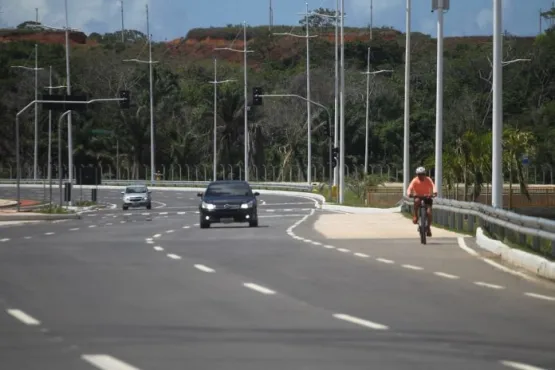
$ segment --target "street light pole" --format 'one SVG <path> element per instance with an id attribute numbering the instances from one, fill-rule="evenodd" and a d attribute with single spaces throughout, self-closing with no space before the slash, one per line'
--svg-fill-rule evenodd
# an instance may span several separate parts
<path id="1" fill-rule="evenodd" d="M 340 35 L 341 33 L 340 54 L 340 67 L 341 71 L 340 80 L 340 130 L 339 135 L 340 139 L 339 148 L 339 199 L 339 204 L 343 204 L 344 200 L 344 188 L 345 162 L 344 158 L 345 154 L 345 119 L 344 115 L 345 95 L 345 69 L 344 26 L 344 4 L 345 0 L 341 0 L 341 7 L 340 12 L 341 16 Z"/>
<path id="2" fill-rule="evenodd" d="M 35 133 L 34 140 L 34 157 L 33 176 L 34 180 L 38 180 L 38 105 L 39 104 L 35 103 L 34 110 L 35 115 L 34 128 Z M 35 67 L 33 68 L 18 65 L 16 66 L 11 66 L 11 68 L 15 68 L 27 70 L 35 72 L 35 101 L 38 100 L 38 71 L 44 69 L 38 67 L 38 46 L 39 45 L 35 44 Z"/>
<path id="3" fill-rule="evenodd" d="M 213 181 L 217 181 L 217 88 L 218 84 L 220 84 L 237 81 L 233 79 L 220 81 L 217 80 L 217 59 L 218 58 L 214 57 L 214 80 L 209 83 L 214 84 L 214 108 L 213 139 Z"/>
<path id="4" fill-rule="evenodd" d="M 370 81 L 370 75 L 375 75 L 385 73 L 393 73 L 393 70 L 386 70 L 370 71 L 370 54 L 371 50 L 372 49 L 368 48 L 368 63 L 367 72 L 361 72 L 367 76 L 367 80 L 366 103 L 366 113 L 365 136 L 365 161 L 364 174 L 368 174 L 369 140 L 369 95 L 370 89 L 369 91 Z"/>
<path id="5" fill-rule="evenodd" d="M 67 79 L 66 83 L 67 89 L 67 95 L 71 97 L 71 86 L 70 63 L 70 53 L 69 32 L 68 9 L 68 2 L 69 1 L 65 0 L 65 15 L 66 25 L 65 29 L 66 57 L 66 71 Z M 73 150 L 72 127 L 72 113 L 71 111 L 67 114 L 68 122 L 68 180 L 71 188 L 73 179 Z M 68 203 L 71 207 L 72 203 L 71 199 L 68 199 Z"/>
<path id="6" fill-rule="evenodd" d="M 307 95 L 307 164 L 307 183 L 311 185 L 312 179 L 312 159 L 311 130 L 311 121 L 312 121 L 311 117 L 310 94 L 311 89 L 310 78 L 310 51 L 309 42 L 310 38 L 319 37 L 316 35 L 309 35 L 309 18 L 308 3 L 305 3 L 306 7 L 305 13 L 303 13 L 305 16 L 305 31 L 306 31 L 304 36 L 298 35 L 291 33 L 274 33 L 274 35 L 284 36 L 285 35 L 300 38 L 306 38 L 306 73 Z"/>
<path id="7" fill-rule="evenodd" d="M 316 15 L 327 18 L 334 18 L 335 30 L 335 42 L 334 46 L 335 58 L 334 95 L 334 147 L 338 147 L 339 137 L 338 139 L 339 126 L 338 128 L 339 114 L 338 108 L 339 100 L 339 31 L 339 9 L 340 5 L 339 0 L 336 0 L 336 10 L 334 16 L 329 15 L 315 12 L 311 12 L 311 14 Z M 336 166 L 333 170 L 333 180 L 332 185 L 337 187 L 338 183 L 338 167 Z"/>
<path id="8" fill-rule="evenodd" d="M 137 59 L 127 59 L 122 61 L 127 62 L 145 63 L 149 64 L 149 84 L 150 106 L 150 122 L 151 160 L 151 175 L 151 183 L 154 184 L 155 178 L 155 137 L 154 108 L 153 85 L 153 64 L 159 63 L 152 60 L 152 38 L 150 33 L 149 16 L 149 9 L 147 3 L 146 7 L 147 29 L 147 33 L 149 49 L 149 60 L 145 61 Z"/>
<path id="9" fill-rule="evenodd" d="M 247 91 L 248 87 L 248 73 L 247 56 L 251 51 L 247 49 L 247 31 L 246 22 L 243 22 L 244 34 L 244 45 L 243 50 L 235 49 L 229 47 L 223 48 L 216 48 L 213 50 L 224 50 L 236 52 L 244 53 L 244 165 L 245 181 L 248 181 L 249 177 L 249 150 L 248 152 L 249 144 L 248 121 L 248 95 Z"/>
<path id="10" fill-rule="evenodd" d="M 50 190 L 50 194 L 49 203 L 52 204 L 52 150 L 52 110 L 49 110 L 48 138 L 48 179 Z M 53 89 L 58 88 L 66 88 L 66 85 L 58 86 L 52 86 L 52 65 L 49 68 L 49 85 L 45 88 L 49 90 L 49 94 L 52 95 Z M 58 172 L 61 173 L 61 128 L 59 128 L 58 147 L 59 157 L 59 165 Z"/>
<path id="11" fill-rule="evenodd" d="M 403 151 L 403 192 L 408 189 L 410 178 L 410 102 L 410 71 L 411 49 L 411 44 L 410 40 L 411 34 L 411 0 L 406 0 L 406 30 L 405 53 L 405 70 L 404 93 L 404 128 Z"/>
<path id="12" fill-rule="evenodd" d="M 503 48 L 502 41 L 502 0 L 493 0 L 493 83 L 492 132 L 492 208 L 503 208 L 503 171 L 502 148 L 502 134 L 503 130 L 502 111 L 502 94 L 503 88 L 502 73 L 502 54 Z"/>
<path id="13" fill-rule="evenodd" d="M 437 188 L 438 197 L 442 196 L 443 165 L 442 161 L 443 147 L 443 63 L 443 53 L 444 19 L 444 11 L 449 10 L 449 4 L 448 0 L 434 0 L 432 8 L 438 13 L 437 30 L 437 61 L 436 106 L 436 124 L 435 147 L 435 181 Z"/>

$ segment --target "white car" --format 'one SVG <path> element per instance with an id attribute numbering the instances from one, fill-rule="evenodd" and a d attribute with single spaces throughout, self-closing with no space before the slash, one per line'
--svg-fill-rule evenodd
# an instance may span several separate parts
<path id="1" fill-rule="evenodd" d="M 135 208 L 142 207 L 146 207 L 146 209 L 151 209 L 151 192 L 146 185 L 131 185 L 126 187 L 125 191 L 120 192 L 123 196 L 123 204 L 122 206 L 123 210 L 127 210 L 130 207 Z"/>

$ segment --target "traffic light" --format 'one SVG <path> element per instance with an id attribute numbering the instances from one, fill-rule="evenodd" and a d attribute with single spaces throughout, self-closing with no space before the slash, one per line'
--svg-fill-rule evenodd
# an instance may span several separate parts
<path id="1" fill-rule="evenodd" d="M 130 107 L 130 91 L 128 90 L 121 90 L 119 93 L 120 100 L 121 99 L 126 99 L 120 101 L 120 108 L 125 109 L 131 108 Z"/>
<path id="2" fill-rule="evenodd" d="M 331 138 L 332 134 L 331 133 L 331 123 L 328 121 L 326 125 L 324 125 L 324 133 L 326 137 Z"/>
<path id="3" fill-rule="evenodd" d="M 261 87 L 254 87 L 253 90 L 253 105 L 262 105 L 262 97 L 259 95 L 263 95 L 263 91 Z"/>
<path id="4" fill-rule="evenodd" d="M 332 149 L 332 164 L 333 168 L 337 167 L 337 166 L 339 162 L 339 157 L 338 159 L 339 153 L 339 149 L 340 148 L 336 147 Z"/>

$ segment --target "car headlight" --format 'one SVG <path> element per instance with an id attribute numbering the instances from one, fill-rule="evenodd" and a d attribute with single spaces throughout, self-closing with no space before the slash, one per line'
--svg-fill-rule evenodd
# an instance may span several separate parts
<path id="1" fill-rule="evenodd" d="M 211 204 L 204 202 L 203 201 L 201 207 L 204 209 L 211 210 L 215 209 L 215 205 L 213 204 Z"/>
<path id="2" fill-rule="evenodd" d="M 247 209 L 253 207 L 254 202 L 252 201 L 247 202 L 249 203 L 243 203 L 241 206 L 242 209 Z"/>

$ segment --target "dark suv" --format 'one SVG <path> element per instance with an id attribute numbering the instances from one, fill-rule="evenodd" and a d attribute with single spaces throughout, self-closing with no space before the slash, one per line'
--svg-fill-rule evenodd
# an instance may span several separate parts
<path id="1" fill-rule="evenodd" d="M 208 228 L 213 223 L 219 223 L 248 222 L 250 227 L 258 227 L 257 200 L 258 192 L 253 193 L 248 181 L 234 181 L 216 181 L 210 183 L 204 193 L 197 193 L 201 200 L 201 204 L 199 205 L 200 223 L 200 228 Z"/>

